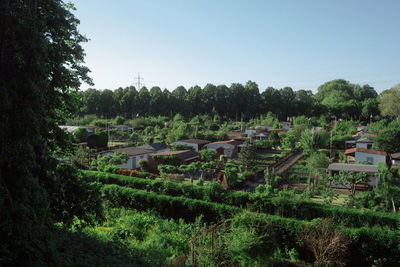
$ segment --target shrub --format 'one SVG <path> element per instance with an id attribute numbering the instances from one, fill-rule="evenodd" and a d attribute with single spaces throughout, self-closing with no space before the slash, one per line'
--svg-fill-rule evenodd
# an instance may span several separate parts
<path id="1" fill-rule="evenodd" d="M 122 116 L 118 116 L 113 120 L 112 124 L 115 125 L 120 125 L 124 124 L 125 120 Z"/>
<path id="2" fill-rule="evenodd" d="M 218 182 L 210 183 L 207 187 L 166 182 L 155 180 L 150 180 L 91 171 L 81 171 L 82 176 L 92 181 L 97 181 L 106 184 L 115 184 L 140 189 L 144 189 L 155 192 L 175 196 L 183 196 L 196 199 L 222 203 L 230 205 L 248 208 L 269 214 L 274 214 L 285 217 L 306 220 L 311 220 L 315 218 L 331 218 L 333 224 L 349 227 L 383 227 L 393 229 L 397 229 L 400 224 L 400 219 L 398 214 L 379 212 L 349 208 L 339 207 L 327 205 L 283 197 L 270 197 L 271 188 L 267 188 L 265 194 L 260 192 L 261 188 L 256 190 L 261 194 L 253 194 L 246 192 L 223 190 Z"/>
<path id="3" fill-rule="evenodd" d="M 74 132 L 74 137 L 77 142 L 85 142 L 87 140 L 88 136 L 88 132 L 86 128 L 80 127 Z"/>
<path id="4" fill-rule="evenodd" d="M 139 163 L 140 168 L 142 171 L 146 171 L 147 172 L 149 167 L 148 162 L 146 159 L 140 159 L 138 163 Z"/>
<path id="5" fill-rule="evenodd" d="M 106 165 L 104 168 L 104 172 L 113 173 L 117 173 L 117 170 L 121 169 L 120 168 L 114 165 Z"/>
<path id="6" fill-rule="evenodd" d="M 161 216 L 170 218 L 179 219 L 181 218 L 188 222 L 194 222 L 198 216 L 202 215 L 205 222 L 217 222 L 225 218 L 229 218 L 236 213 L 240 212 L 240 208 L 230 206 L 222 204 L 212 203 L 204 201 L 181 197 L 176 197 L 161 195 L 151 192 L 113 185 L 104 185 L 101 191 L 102 191 L 103 196 L 108 202 L 111 207 L 122 207 L 135 209 L 141 211 L 152 210 L 156 210 Z"/>

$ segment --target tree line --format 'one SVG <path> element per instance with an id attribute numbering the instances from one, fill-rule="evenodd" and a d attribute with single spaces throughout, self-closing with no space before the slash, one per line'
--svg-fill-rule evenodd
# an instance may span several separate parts
<path id="1" fill-rule="evenodd" d="M 362 86 L 354 84 L 342 79 L 337 79 L 325 83 L 319 87 L 316 95 L 310 90 L 300 90 L 294 91 L 290 86 L 279 89 L 268 87 L 261 94 L 258 84 L 249 80 L 245 85 L 233 82 L 232 86 L 207 84 L 203 89 L 199 86 L 194 86 L 187 89 L 183 86 L 179 86 L 171 92 L 156 86 L 149 89 L 142 87 L 139 91 L 133 86 L 123 88 L 121 87 L 113 91 L 108 89 L 103 90 L 91 89 L 79 92 L 80 103 L 78 115 L 95 114 L 100 117 L 107 118 L 114 117 L 119 115 L 128 118 L 147 116 L 172 116 L 178 113 L 190 118 L 196 115 L 213 113 L 227 118 L 239 120 L 242 116 L 246 119 L 271 112 L 277 115 L 281 120 L 285 120 L 289 117 L 303 115 L 308 116 L 319 116 L 323 115 L 346 119 L 368 120 L 373 116 L 380 115 L 379 104 L 382 99 L 373 88 L 367 84 Z M 390 91 L 386 90 L 381 95 Z"/>

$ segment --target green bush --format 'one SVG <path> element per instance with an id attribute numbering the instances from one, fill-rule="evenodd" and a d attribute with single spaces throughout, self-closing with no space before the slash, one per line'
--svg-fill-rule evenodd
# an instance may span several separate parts
<path id="1" fill-rule="evenodd" d="M 262 258 L 268 255 L 272 255 L 278 247 L 282 251 L 295 249 L 298 252 L 301 259 L 306 259 L 310 260 L 310 255 L 306 248 L 299 242 L 299 235 L 303 230 L 305 225 L 310 224 L 304 221 L 250 212 L 246 212 L 234 217 L 231 224 L 232 228 L 244 228 L 252 232 L 261 237 L 261 242 L 259 242 L 252 247 L 250 256 L 254 258 Z M 371 228 L 360 228 L 356 229 L 339 227 L 352 240 L 349 249 L 349 258 L 348 266 L 369 266 L 373 265 L 374 261 L 380 259 L 386 259 L 385 266 L 398 266 L 400 262 L 400 234 L 395 231 Z"/>
<path id="2" fill-rule="evenodd" d="M 74 132 L 74 137 L 77 142 L 85 142 L 87 140 L 88 136 L 88 132 L 86 128 L 80 127 Z"/>
<path id="3" fill-rule="evenodd" d="M 162 216 L 169 218 L 178 219 L 182 218 L 187 222 L 194 222 L 198 216 L 202 215 L 205 222 L 217 222 L 225 218 L 228 218 L 241 211 L 241 208 L 199 200 L 182 197 L 177 197 L 162 195 L 152 192 L 113 185 L 104 185 L 101 190 L 104 199 L 108 201 L 110 207 L 121 207 L 139 210 L 140 211 L 154 210 Z"/>
<path id="4" fill-rule="evenodd" d="M 221 190 L 219 183 L 212 183 L 206 187 L 154 180 L 143 179 L 99 172 L 89 171 L 81 171 L 81 175 L 92 181 L 97 181 L 106 184 L 116 184 L 133 188 L 151 191 L 162 194 L 174 196 L 182 196 L 190 198 L 215 202 L 256 210 L 269 214 L 274 214 L 285 217 L 306 220 L 311 220 L 317 218 L 331 218 L 334 224 L 350 227 L 374 226 L 385 227 L 392 229 L 397 229 L 400 224 L 400 216 L 397 214 L 355 209 L 351 208 L 339 207 L 304 201 L 292 199 L 285 197 L 271 197 L 266 194 L 254 194 L 246 192 L 237 191 Z"/>

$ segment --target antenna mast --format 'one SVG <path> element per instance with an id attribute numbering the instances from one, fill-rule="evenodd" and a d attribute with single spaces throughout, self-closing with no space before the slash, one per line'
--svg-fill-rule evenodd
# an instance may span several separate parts
<path id="1" fill-rule="evenodd" d="M 144 84 L 140 82 L 144 80 L 144 79 L 140 77 L 140 73 L 139 72 L 137 77 L 135 77 L 135 80 L 137 80 L 137 90 L 139 91 L 141 89 L 141 85 L 145 85 Z"/>

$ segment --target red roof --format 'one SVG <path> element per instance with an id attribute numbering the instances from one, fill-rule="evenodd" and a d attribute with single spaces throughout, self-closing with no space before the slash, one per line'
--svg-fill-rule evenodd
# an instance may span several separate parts
<path id="1" fill-rule="evenodd" d="M 354 152 L 358 152 L 370 154 L 375 154 L 380 155 L 387 156 L 387 152 L 382 151 L 372 150 L 364 148 L 349 148 L 351 149 L 347 149 L 345 152 L 346 155 L 356 153 Z"/>

